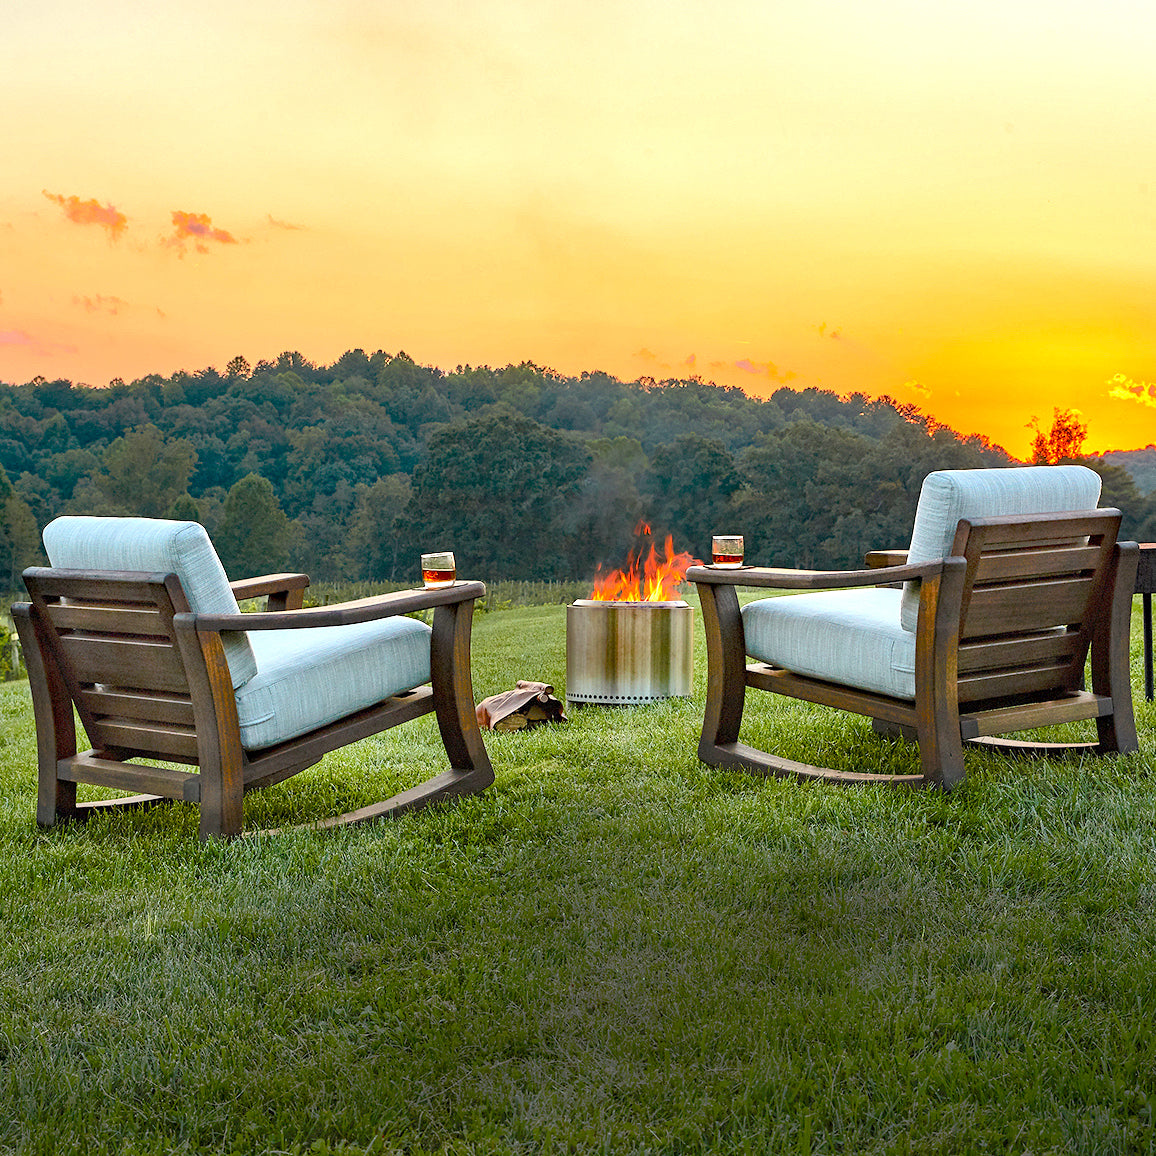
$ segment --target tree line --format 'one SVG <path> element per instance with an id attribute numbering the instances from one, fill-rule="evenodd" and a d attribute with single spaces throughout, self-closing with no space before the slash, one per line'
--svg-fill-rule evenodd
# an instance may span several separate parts
<path id="1" fill-rule="evenodd" d="M 253 366 L 235 357 L 223 373 L 211 368 L 95 387 L 59 380 L 0 386 L 0 583 L 15 590 L 22 567 L 40 561 L 40 529 L 60 513 L 188 518 L 205 523 L 231 576 L 300 568 L 322 581 L 415 581 L 422 549 L 453 548 L 462 573 L 485 578 L 561 579 L 590 577 L 598 563 L 621 562 L 640 518 L 702 558 L 713 532 L 744 533 L 749 558 L 766 565 L 856 567 L 867 549 L 906 544 L 922 479 L 933 469 L 1007 465 L 1010 455 L 983 437 L 965 437 L 892 398 L 783 387 L 765 400 L 697 379 L 623 382 L 600 371 L 568 377 L 531 363 L 441 371 L 400 354 L 351 350 L 326 367 L 291 352 Z M 1103 459 L 1084 459 L 1104 476 L 1104 502 L 1125 509 L 1125 534 L 1156 537 L 1156 495 L 1141 496 L 1127 471 Z M 1069 435 L 1057 452 L 1079 450 Z M 1041 433 L 1043 460 L 1055 449 Z"/>

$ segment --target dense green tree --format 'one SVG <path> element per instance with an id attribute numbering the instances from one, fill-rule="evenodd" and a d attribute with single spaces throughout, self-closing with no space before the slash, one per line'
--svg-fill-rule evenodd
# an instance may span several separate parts
<path id="1" fill-rule="evenodd" d="M 177 497 L 167 511 L 166 517 L 172 520 L 201 522 L 203 517 L 196 501 L 187 492 Z"/>
<path id="2" fill-rule="evenodd" d="M 11 484 L 0 466 L 0 582 L 9 592 L 21 589 L 20 576 L 24 568 L 41 560 L 40 536 L 36 520 L 31 510 L 21 495 Z"/>
<path id="3" fill-rule="evenodd" d="M 742 485 L 742 478 L 730 453 L 717 441 L 694 434 L 682 434 L 671 444 L 658 447 L 653 451 L 643 487 L 655 536 L 672 533 L 677 549 L 688 550 L 701 558 L 708 558 L 712 533 L 728 533 L 732 515 L 732 498 Z"/>
<path id="4" fill-rule="evenodd" d="M 60 453 L 52 454 L 40 461 L 37 467 L 37 475 L 56 491 L 60 499 L 66 501 L 72 497 L 76 485 L 82 477 L 99 470 L 101 464 L 95 454 L 85 449 L 75 448 Z"/>
<path id="5" fill-rule="evenodd" d="M 567 505 L 577 497 L 592 457 L 588 450 L 575 440 L 510 411 L 455 424 L 439 431 L 430 438 L 428 455 L 414 472 L 412 498 L 398 525 L 404 544 L 414 556 L 429 549 L 454 549 L 460 574 L 485 578 L 517 577 L 535 579 L 566 578 L 573 545 L 567 538 L 564 520 Z"/>
<path id="6" fill-rule="evenodd" d="M 113 442 L 102 456 L 101 468 L 92 474 L 91 479 L 96 490 L 103 498 L 107 512 L 148 517 L 163 517 L 176 498 L 187 490 L 190 476 L 196 463 L 196 452 L 190 443 L 182 439 L 168 441 L 157 427 L 150 424 L 133 429 Z"/>
<path id="7" fill-rule="evenodd" d="M 289 566 L 296 543 L 294 528 L 279 504 L 270 481 L 256 474 L 248 474 L 229 490 L 214 538 L 215 546 L 227 573 L 234 579 L 284 571 Z"/>
<path id="8" fill-rule="evenodd" d="M 355 508 L 349 525 L 347 545 L 347 572 L 350 578 L 370 581 L 419 579 L 420 562 L 408 552 L 404 557 L 400 550 L 402 540 L 397 531 L 398 518 L 405 512 L 411 497 L 411 483 L 408 474 L 397 473 L 376 480 L 372 485 L 357 486 Z"/>

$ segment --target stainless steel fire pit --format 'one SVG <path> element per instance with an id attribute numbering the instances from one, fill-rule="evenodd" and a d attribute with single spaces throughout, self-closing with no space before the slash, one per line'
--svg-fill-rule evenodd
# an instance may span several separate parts
<path id="1" fill-rule="evenodd" d="M 689 697 L 693 692 L 693 609 L 684 601 L 640 602 L 577 600 L 567 607 L 567 662 L 566 697 L 570 702 L 621 705 L 644 703 L 671 697 Z"/>

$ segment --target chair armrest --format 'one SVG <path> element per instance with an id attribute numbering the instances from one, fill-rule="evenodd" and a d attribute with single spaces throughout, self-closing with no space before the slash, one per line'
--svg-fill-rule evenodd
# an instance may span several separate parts
<path id="1" fill-rule="evenodd" d="M 744 586 L 802 590 L 816 590 L 858 587 L 869 587 L 930 577 L 940 573 L 943 565 L 942 559 L 917 565 L 892 566 L 852 571 L 822 571 L 750 567 L 741 569 L 719 569 L 703 566 L 690 567 L 685 576 L 691 581 L 699 584 Z"/>
<path id="2" fill-rule="evenodd" d="M 285 573 L 260 576 L 230 582 L 231 590 L 238 601 L 246 599 L 304 589 L 310 585 L 309 575 L 297 573 Z"/>
<path id="3" fill-rule="evenodd" d="M 462 581 L 448 587 L 399 591 L 335 605 L 293 610 L 231 615 L 189 615 L 198 632 L 205 633 L 275 629 L 295 629 L 355 624 L 473 600 L 485 596 L 485 584 L 479 581 Z"/>
<path id="4" fill-rule="evenodd" d="M 867 567 L 871 568 L 906 565 L 909 554 L 909 550 L 881 550 L 869 551 L 863 559 Z"/>

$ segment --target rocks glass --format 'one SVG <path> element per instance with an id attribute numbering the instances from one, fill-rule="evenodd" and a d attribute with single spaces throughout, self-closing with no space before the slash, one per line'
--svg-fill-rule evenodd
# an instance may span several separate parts
<path id="1" fill-rule="evenodd" d="M 712 541 L 712 562 L 714 567 L 721 568 L 739 568 L 743 566 L 744 552 L 744 540 L 742 536 L 713 536 Z"/>
<path id="2" fill-rule="evenodd" d="M 456 576 L 456 567 L 454 555 L 451 551 L 421 554 L 421 566 L 423 583 L 426 588 L 436 588 L 453 586 Z"/>

